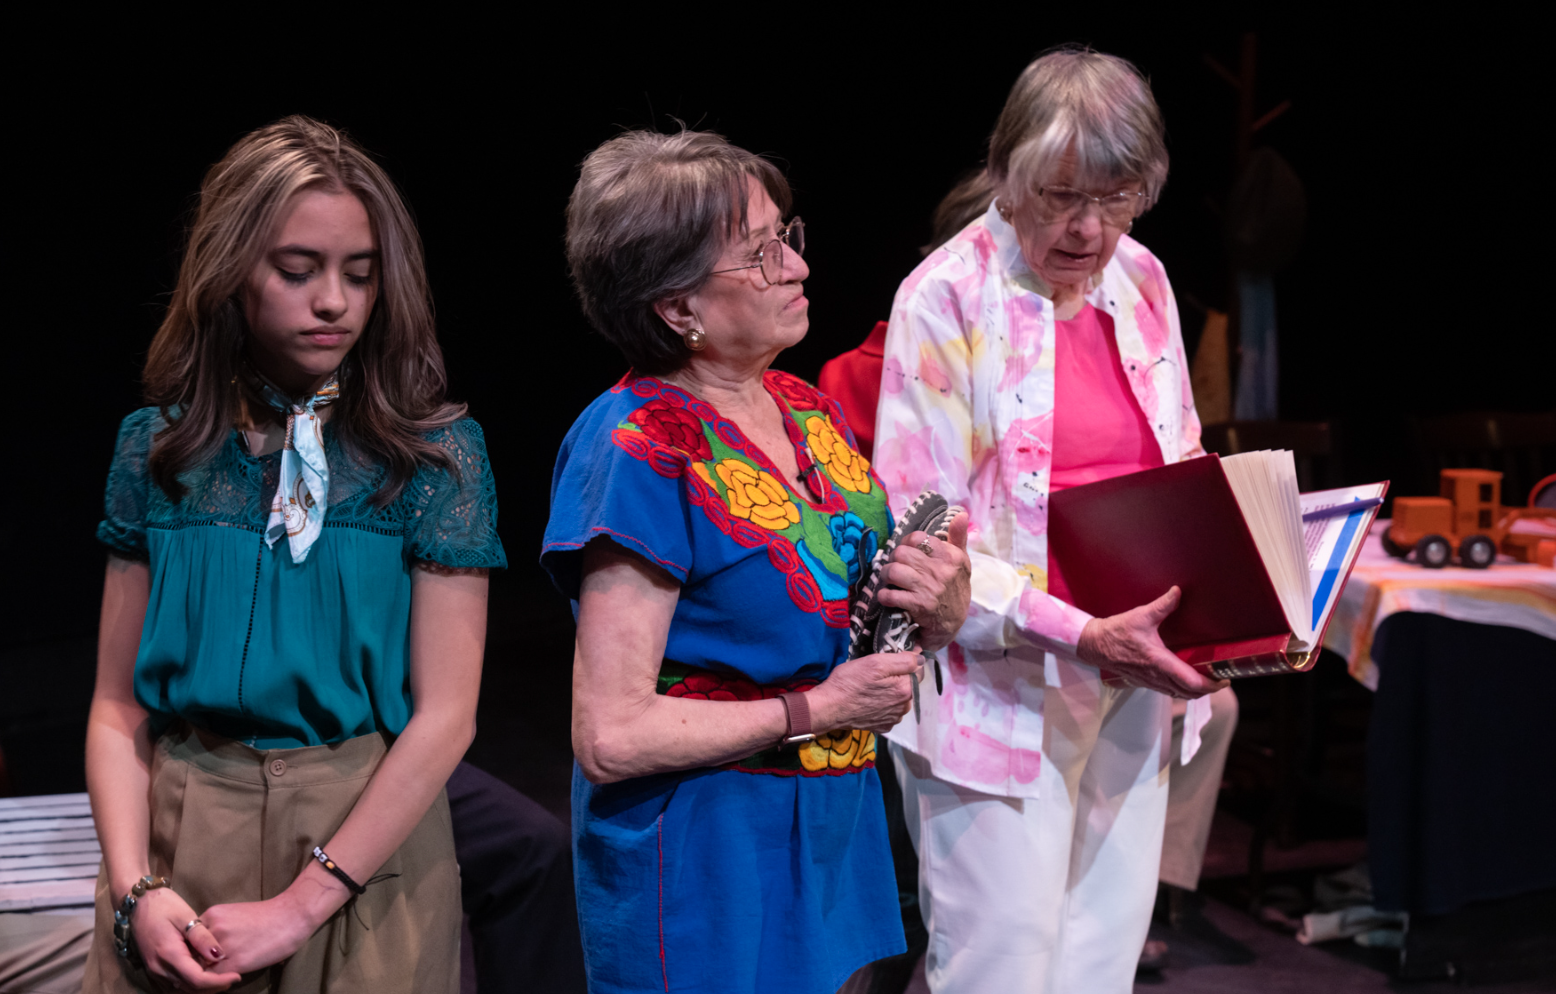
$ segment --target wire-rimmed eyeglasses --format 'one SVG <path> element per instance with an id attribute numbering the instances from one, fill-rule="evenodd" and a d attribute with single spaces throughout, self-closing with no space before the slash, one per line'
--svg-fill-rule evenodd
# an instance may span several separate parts
<path id="1" fill-rule="evenodd" d="M 1068 220 L 1080 212 L 1090 203 L 1096 203 L 1104 221 L 1116 227 L 1126 227 L 1137 217 L 1145 202 L 1146 193 L 1134 191 L 1119 191 L 1103 196 L 1096 196 L 1071 188 L 1054 186 L 1041 188 L 1037 192 L 1050 222 Z"/>
<path id="2" fill-rule="evenodd" d="M 800 217 L 796 216 L 778 232 L 776 237 L 764 243 L 758 253 L 756 262 L 748 265 L 714 271 L 711 275 L 755 269 L 759 269 L 767 284 L 774 285 L 783 282 L 783 250 L 786 246 L 798 256 L 804 256 L 804 223 Z"/>

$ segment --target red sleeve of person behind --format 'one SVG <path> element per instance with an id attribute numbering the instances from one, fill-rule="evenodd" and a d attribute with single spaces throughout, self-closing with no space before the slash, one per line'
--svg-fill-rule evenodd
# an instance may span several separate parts
<path id="1" fill-rule="evenodd" d="M 819 389 L 838 403 L 855 435 L 859 450 L 866 459 L 873 459 L 873 438 L 884 359 L 884 342 L 889 322 L 879 321 L 862 345 L 827 362 L 821 370 L 817 383 Z"/>

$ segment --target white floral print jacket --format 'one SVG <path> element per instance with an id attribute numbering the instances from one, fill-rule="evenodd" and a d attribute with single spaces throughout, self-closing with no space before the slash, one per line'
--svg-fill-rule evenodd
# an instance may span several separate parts
<path id="1" fill-rule="evenodd" d="M 1075 645 L 1090 615 L 1047 594 L 1047 512 L 1054 400 L 1054 312 L 1047 284 L 1025 264 L 1014 230 L 993 207 L 925 260 L 902 282 L 891 312 L 877 420 L 874 466 L 898 515 L 923 488 L 935 489 L 971 514 L 968 548 L 973 563 L 972 607 L 957 641 L 942 654 L 943 696 L 926 680 L 917 721 L 912 712 L 888 737 L 929 760 L 938 778 L 1002 796 L 1036 796 L 1043 749 L 1043 695 L 1070 691 L 1053 654 L 1075 664 Z M 1162 264 L 1147 249 L 1125 235 L 1102 273 L 1093 278 L 1087 301 L 1112 317 L 1124 371 L 1167 463 L 1203 454 L 1176 304 Z M 1183 759 L 1193 756 L 1209 709 L 1205 700 L 1191 703 L 1186 712 Z"/>

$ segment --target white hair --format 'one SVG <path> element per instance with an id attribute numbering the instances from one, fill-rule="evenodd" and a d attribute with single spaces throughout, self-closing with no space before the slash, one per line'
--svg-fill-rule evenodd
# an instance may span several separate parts
<path id="1" fill-rule="evenodd" d="M 1166 181 L 1168 162 L 1162 118 L 1147 81 L 1128 60 L 1087 49 L 1070 47 L 1048 52 L 1031 63 L 1014 84 L 991 138 L 988 171 L 1003 203 L 1016 207 L 1050 178 L 1068 150 L 1076 156 L 1078 178 L 1094 182 L 1140 181 L 1145 195 L 1145 207 L 1154 204 Z"/>

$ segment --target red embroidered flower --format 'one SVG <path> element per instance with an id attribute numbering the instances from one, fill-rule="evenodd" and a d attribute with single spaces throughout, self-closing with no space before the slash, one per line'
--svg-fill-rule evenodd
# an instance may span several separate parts
<path id="1" fill-rule="evenodd" d="M 739 677 L 726 676 L 710 671 L 694 671 L 668 689 L 667 696 L 701 700 L 752 701 L 764 699 L 763 688 L 752 682 Z"/>
<path id="2" fill-rule="evenodd" d="M 656 397 L 632 412 L 627 419 L 632 423 L 638 425 L 644 434 L 654 440 L 688 453 L 699 459 L 707 460 L 712 458 L 711 449 L 703 430 L 703 424 L 699 418 L 684 408 L 674 407 L 662 399 Z"/>
<path id="3" fill-rule="evenodd" d="M 796 411 L 819 410 L 823 407 L 819 394 L 809 384 L 795 376 L 779 371 L 769 371 L 768 377 L 771 384 L 790 404 Z"/>
<path id="4" fill-rule="evenodd" d="M 808 690 L 816 685 L 816 681 L 803 679 L 789 684 L 763 686 L 741 677 L 722 674 L 706 670 L 695 670 L 667 689 L 665 696 L 703 700 L 740 701 L 755 701 L 773 698 L 786 691 Z"/>

